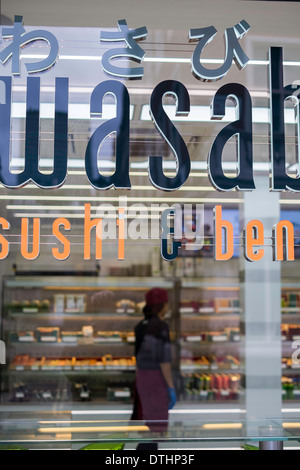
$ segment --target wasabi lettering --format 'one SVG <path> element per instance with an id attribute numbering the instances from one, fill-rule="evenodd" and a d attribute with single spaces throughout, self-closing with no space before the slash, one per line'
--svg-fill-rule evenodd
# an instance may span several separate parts
<path id="1" fill-rule="evenodd" d="M 200 59 L 203 49 L 216 35 L 217 31 L 213 26 L 197 29 L 191 29 L 189 33 L 189 41 L 199 41 L 194 52 L 191 63 L 192 67 L 192 72 L 196 78 L 206 82 L 213 82 L 222 79 L 227 73 L 231 67 L 233 59 L 240 70 L 247 65 L 249 59 L 242 49 L 239 40 L 247 33 L 250 28 L 249 24 L 244 20 L 230 28 L 225 29 L 225 43 L 226 49 L 224 63 L 222 66 L 217 69 L 208 69 L 202 66 Z"/>
<path id="2" fill-rule="evenodd" d="M 119 32 L 110 32 L 102 31 L 100 37 L 100 41 L 118 42 L 123 41 L 125 42 L 127 47 L 123 48 L 115 48 L 104 53 L 102 57 L 102 66 L 104 71 L 109 74 L 114 76 L 133 79 L 142 78 L 144 71 L 143 67 L 124 68 L 113 65 L 110 61 L 115 58 L 125 57 L 133 60 L 137 62 L 142 62 L 145 54 L 144 50 L 136 43 L 136 40 L 140 40 L 145 39 L 147 35 L 147 31 L 146 27 L 139 28 L 130 30 L 125 19 L 118 21 L 118 26 Z"/>
<path id="3" fill-rule="evenodd" d="M 0 61 L 3 65 L 12 57 L 12 75 L 20 75 L 20 49 L 27 44 L 41 40 L 47 42 L 50 47 L 50 51 L 48 57 L 38 62 L 25 64 L 28 73 L 40 72 L 48 69 L 54 65 L 58 56 L 59 50 L 58 42 L 55 36 L 51 32 L 43 30 L 36 30 L 26 33 L 23 24 L 23 16 L 15 16 L 13 26 L 5 27 L 2 28 L 2 36 L 4 39 L 8 39 L 12 38 L 12 43 L 3 50 L 0 54 Z"/>

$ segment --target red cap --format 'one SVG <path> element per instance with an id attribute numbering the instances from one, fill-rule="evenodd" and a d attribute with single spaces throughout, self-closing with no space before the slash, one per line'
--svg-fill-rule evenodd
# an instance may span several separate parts
<path id="1" fill-rule="evenodd" d="M 168 302 L 168 291 L 164 289 L 160 288 L 153 288 L 145 295 L 146 303 L 146 304 L 150 306 L 166 302 Z"/>

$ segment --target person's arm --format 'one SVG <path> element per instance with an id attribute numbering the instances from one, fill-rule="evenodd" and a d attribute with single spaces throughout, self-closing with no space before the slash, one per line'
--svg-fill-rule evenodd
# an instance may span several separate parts
<path id="1" fill-rule="evenodd" d="M 173 380 L 172 376 L 171 363 L 168 362 L 164 363 L 159 363 L 161 371 L 166 383 L 169 388 L 174 388 Z"/>
<path id="2" fill-rule="evenodd" d="M 166 383 L 168 392 L 169 400 L 169 409 L 172 409 L 176 403 L 176 394 L 172 376 L 171 359 L 171 352 L 170 345 L 169 330 L 167 325 L 165 325 L 161 332 L 161 351 L 159 365 L 164 379 Z"/>
<path id="3" fill-rule="evenodd" d="M 169 400 L 169 409 L 172 409 L 175 405 L 177 400 L 176 396 L 176 392 L 174 386 L 172 376 L 171 363 L 169 362 L 165 362 L 167 363 L 160 363 L 160 368 L 163 376 L 167 385 L 168 394 Z"/>
<path id="4" fill-rule="evenodd" d="M 166 383 L 168 388 L 174 388 L 173 380 L 172 376 L 171 359 L 171 354 L 170 341 L 169 328 L 166 323 L 162 322 L 162 325 L 160 333 L 160 352 L 159 357 L 160 359 L 159 364 L 161 371 Z"/>

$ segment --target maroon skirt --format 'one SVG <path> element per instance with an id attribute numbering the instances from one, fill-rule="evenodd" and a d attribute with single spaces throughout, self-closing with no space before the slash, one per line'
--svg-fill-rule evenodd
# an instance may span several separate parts
<path id="1" fill-rule="evenodd" d="M 168 424 L 168 407 L 169 403 L 167 387 L 164 379 L 160 370 L 147 370 L 137 369 L 136 378 L 136 401 L 138 413 L 136 419 L 144 420 L 151 430 L 161 432 L 166 431 Z"/>

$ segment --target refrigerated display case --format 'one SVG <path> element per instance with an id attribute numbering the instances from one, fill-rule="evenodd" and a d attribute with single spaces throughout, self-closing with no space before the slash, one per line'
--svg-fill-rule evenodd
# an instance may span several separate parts
<path id="1" fill-rule="evenodd" d="M 170 311 L 165 320 L 169 323 L 172 349 L 173 371 L 178 400 L 187 403 L 202 402 L 241 402 L 243 395 L 243 373 L 240 356 L 242 344 L 239 325 L 240 321 L 239 289 L 237 280 L 226 282 L 218 278 L 205 281 L 201 278 L 125 277 L 113 277 L 51 276 L 34 277 L 24 276 L 5 277 L 3 283 L 3 310 L 2 335 L 7 345 L 7 365 L 2 371 L 1 402 L 71 402 L 91 400 L 95 402 L 132 402 L 135 375 L 134 328 L 143 316 L 144 295 L 151 287 L 160 286 L 169 290 Z"/>
<path id="2" fill-rule="evenodd" d="M 215 278 L 209 279 L 186 278 L 182 280 L 181 286 L 180 317 L 180 356 L 181 390 L 184 400 L 188 400 L 207 402 L 241 402 L 243 395 L 243 365 L 241 359 L 242 338 L 240 328 L 240 320 L 241 310 L 239 298 L 239 284 L 237 279 L 227 280 Z"/>
<path id="3" fill-rule="evenodd" d="M 118 400 L 127 401 L 131 400 L 135 374 L 134 339 L 134 327 L 142 317 L 142 309 L 144 302 L 144 293 L 158 283 L 170 291 L 170 301 L 173 306 L 173 283 L 162 279 L 140 278 L 102 278 L 66 276 L 56 277 L 40 277 L 21 276 L 3 278 L 3 310 L 2 335 L 7 345 L 7 366 L 2 372 L 1 402 L 12 401 L 76 401 L 80 400 L 113 401 Z"/>

